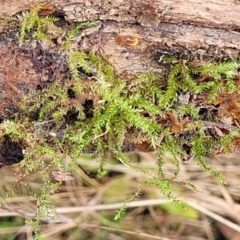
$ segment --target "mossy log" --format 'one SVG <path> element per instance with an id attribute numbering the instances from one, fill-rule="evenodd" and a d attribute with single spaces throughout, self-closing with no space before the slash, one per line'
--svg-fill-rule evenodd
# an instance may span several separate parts
<path id="1" fill-rule="evenodd" d="M 55 0 L 49 1 L 35 0 L 0 0 L 0 168 L 20 162 L 20 166 L 16 172 L 18 179 L 16 183 L 24 183 L 30 195 L 37 199 L 38 206 L 35 221 L 27 221 L 37 233 L 41 219 L 45 215 L 52 216 L 51 195 L 62 185 L 55 183 L 74 179 L 70 172 L 75 168 L 80 169 L 81 180 L 88 187 L 93 183 L 84 166 L 79 160 L 83 154 L 90 154 L 99 159 L 99 166 L 94 176 L 110 178 L 110 174 L 106 175 L 105 163 L 112 156 L 133 171 L 145 174 L 148 179 L 143 181 L 146 186 L 157 186 L 165 197 L 171 199 L 179 206 L 179 200 L 174 197 L 171 192 L 172 185 L 183 186 L 197 190 L 191 182 L 179 181 L 180 161 L 196 160 L 203 169 L 219 179 L 222 183 L 226 183 L 221 173 L 208 164 L 205 158 L 228 153 L 240 153 L 240 68 L 239 62 L 240 36 L 239 32 L 240 20 L 239 16 L 240 4 L 238 0 L 207 1 L 197 0 L 154 0 L 150 1 L 138 0 Z M 138 159 L 130 161 L 125 153 L 133 151 L 142 154 L 152 152 L 156 158 L 154 171 L 147 165 L 138 166 Z M 50 23 L 42 28 L 50 35 L 54 34 L 53 38 L 37 38 L 35 33 L 40 29 L 39 25 L 28 24 L 36 16 L 38 22 L 48 19 Z M 27 185 L 34 174 L 49 174 L 36 192 Z M 65 48 L 69 32 L 85 21 L 88 28 L 82 28 L 69 42 L 69 48 Z M 127 204 L 140 194 L 140 184 L 138 189 L 126 199 L 124 204 L 115 217 L 119 219 Z M 47 8 L 53 9 L 52 15 L 59 18 L 45 18 L 41 13 L 40 3 Z M 165 173 L 165 164 L 170 162 L 166 157 L 166 152 L 171 154 L 174 168 L 170 167 L 171 174 Z M 14 181 L 2 199 L 8 198 L 16 186 Z M 23 20 L 33 12 L 29 21 Z M 5 22 L 12 23 L 4 29 Z M 98 189 L 97 182 L 92 185 Z M 26 14 L 22 11 L 33 10 Z M 54 35 L 55 29 L 59 34 Z"/>
<path id="2" fill-rule="evenodd" d="M 196 50 L 204 50 L 213 49 L 215 55 L 223 51 L 230 55 L 237 54 L 240 47 L 240 38 L 239 31 L 240 21 L 239 17 L 240 7 L 240 3 L 234 0 L 214 1 L 189 0 L 184 2 L 175 0 L 169 1 L 164 0 L 146 1 L 130 1 L 126 0 L 110 1 L 99 0 L 91 1 L 82 0 L 80 1 L 46 1 L 43 3 L 55 5 L 57 12 L 70 22 L 81 22 L 91 20 L 101 20 L 103 25 L 94 31 L 90 32 L 81 38 L 79 44 L 83 50 L 94 48 L 102 53 L 116 69 L 118 73 L 127 72 L 131 72 L 131 74 L 152 70 L 154 71 L 155 67 L 151 62 L 151 53 L 157 49 L 163 49 L 166 51 L 173 51 L 177 48 Z M 41 0 L 33 0 L 7 1 L 1 0 L 0 18 L 5 18 L 11 16 L 28 9 L 42 2 Z M 114 41 L 117 34 L 137 38 L 139 39 L 139 43 L 136 47 L 120 46 Z"/>
<path id="3" fill-rule="evenodd" d="M 209 1 L 205 3 L 199 0 L 190 0 L 182 2 L 176 1 L 157 0 L 153 1 L 130 1 L 126 0 L 106 1 L 102 0 L 88 1 L 79 1 L 55 0 L 53 1 L 45 1 L 44 4 L 51 4 L 55 9 L 55 15 L 63 18 L 70 23 L 96 20 L 100 20 L 100 23 L 94 27 L 84 30 L 75 41 L 75 48 L 85 52 L 93 52 L 104 57 L 114 68 L 118 76 L 130 79 L 132 79 L 140 73 L 151 72 L 162 72 L 163 70 L 160 65 L 163 56 L 175 56 L 183 61 L 194 60 L 195 54 L 199 60 L 201 59 L 220 62 L 226 59 L 239 59 L 238 53 L 240 48 L 240 37 L 239 32 L 240 20 L 238 16 L 240 9 L 239 1 L 225 0 L 220 3 L 216 1 Z M 0 16 L 3 19 L 17 14 L 30 8 L 43 2 L 39 0 L 29 1 L 25 0 L 15 1 L 6 1 L 0 0 L 1 5 Z M 55 68 L 50 70 L 56 73 L 57 69 Z M 14 90 L 12 86 L 9 87 Z"/>

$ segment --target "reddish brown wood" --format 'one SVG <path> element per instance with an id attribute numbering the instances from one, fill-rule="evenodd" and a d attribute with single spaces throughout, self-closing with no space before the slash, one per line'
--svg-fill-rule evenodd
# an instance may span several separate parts
<path id="1" fill-rule="evenodd" d="M 50 3 L 54 5 L 59 9 L 64 9 L 69 20 L 79 21 L 91 19 L 105 19 L 122 21 L 123 19 L 129 22 L 139 21 L 140 15 L 145 15 L 145 18 L 150 18 L 154 19 L 154 15 L 160 17 L 162 22 L 181 23 L 187 23 L 195 25 L 232 29 L 235 28 L 239 28 L 240 24 L 239 12 L 240 12 L 240 0 L 224 0 L 220 1 L 214 0 L 205 1 L 199 0 L 188 0 L 184 1 L 174 0 L 156 0 L 148 1 L 138 0 L 134 1 L 124 0 L 116 0 L 112 1 L 100 0 L 55 0 L 51 1 L 47 0 L 46 1 L 38 0 L 0 0 L 1 7 L 0 10 L 0 18 L 13 15 L 19 12 L 30 8 L 35 5 L 43 2 L 46 3 Z"/>

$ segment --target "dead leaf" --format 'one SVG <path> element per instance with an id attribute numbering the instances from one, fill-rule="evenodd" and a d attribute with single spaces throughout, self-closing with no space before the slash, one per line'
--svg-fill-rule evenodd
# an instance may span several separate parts
<path id="1" fill-rule="evenodd" d="M 150 142 L 144 141 L 144 142 L 137 144 L 136 143 L 136 148 L 140 151 L 145 152 L 149 152 L 154 151 L 153 147 L 151 146 Z"/>
<path id="2" fill-rule="evenodd" d="M 188 117 L 184 118 L 182 122 L 180 123 L 176 116 L 175 116 L 170 112 L 169 112 L 164 113 L 168 116 L 171 123 L 170 132 L 171 130 L 171 132 L 176 134 L 181 132 L 187 125 L 190 121 Z"/>
<path id="3" fill-rule="evenodd" d="M 218 127 L 214 126 L 214 129 L 216 133 L 219 137 L 221 137 L 225 136 L 225 135 Z"/>
<path id="4" fill-rule="evenodd" d="M 230 94 L 225 92 L 225 93 L 220 94 L 213 103 L 216 105 L 219 105 L 218 116 L 221 117 L 233 117 L 240 125 L 240 103 L 239 105 L 240 94 L 236 93 L 234 93 Z"/>
<path id="5" fill-rule="evenodd" d="M 181 125 L 183 129 L 190 123 L 189 117 L 186 117 L 182 120 Z"/>
<path id="6" fill-rule="evenodd" d="M 216 156 L 222 153 L 223 153 L 223 149 L 221 145 L 222 144 L 218 144 L 214 146 L 211 152 L 212 157 L 213 156 Z"/>
<path id="7" fill-rule="evenodd" d="M 40 10 L 38 11 L 38 15 L 41 16 L 46 16 L 51 14 L 55 12 L 55 8 L 54 6 L 49 4 L 44 4 L 46 5 L 41 6 Z"/>
<path id="8" fill-rule="evenodd" d="M 213 103 L 216 105 L 220 104 L 221 106 L 222 107 L 226 109 L 226 110 L 230 109 L 234 108 L 232 109 L 238 108 L 240 107 L 240 103 L 239 105 L 238 101 L 240 97 L 240 94 L 236 93 L 234 93 L 230 94 L 225 92 L 225 93 L 220 94 L 215 100 Z"/>
<path id="9" fill-rule="evenodd" d="M 235 138 L 229 145 L 225 146 L 223 150 L 222 149 L 222 153 L 224 153 L 225 154 L 230 152 L 231 153 L 235 153 L 239 154 L 240 152 L 240 138 Z"/>
<path id="10" fill-rule="evenodd" d="M 173 133 L 177 133 L 181 132 L 181 126 L 179 120 L 170 112 L 169 112 L 164 113 L 168 116 L 171 123 L 171 126 L 170 131 Z"/>
<path id="11" fill-rule="evenodd" d="M 115 38 L 115 42 L 120 45 L 124 45 L 135 46 L 138 44 L 139 39 L 134 37 L 127 36 L 121 35 L 117 35 Z"/>
<path id="12" fill-rule="evenodd" d="M 233 140 L 233 147 L 232 152 L 235 153 L 240 153 L 240 138 L 237 138 Z"/>

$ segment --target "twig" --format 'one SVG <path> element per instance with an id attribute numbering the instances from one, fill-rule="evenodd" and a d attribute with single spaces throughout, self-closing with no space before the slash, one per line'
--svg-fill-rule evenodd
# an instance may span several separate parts
<path id="1" fill-rule="evenodd" d="M 218 127 L 216 128 L 224 129 L 229 131 L 233 131 L 238 129 L 239 128 L 231 125 L 226 124 L 217 122 L 203 121 L 202 122 L 204 127 L 209 128 L 213 128 Z"/>
<path id="2" fill-rule="evenodd" d="M 198 204 L 193 200 L 192 199 L 188 199 L 186 202 L 188 205 L 199 211 L 223 224 L 240 233 L 240 226 L 228 220 L 217 214 L 210 211 L 202 206 Z"/>
<path id="3" fill-rule="evenodd" d="M 92 141 L 93 144 L 96 140 L 98 138 L 107 134 L 109 131 L 107 131 L 103 133 L 96 136 L 95 135 Z"/>

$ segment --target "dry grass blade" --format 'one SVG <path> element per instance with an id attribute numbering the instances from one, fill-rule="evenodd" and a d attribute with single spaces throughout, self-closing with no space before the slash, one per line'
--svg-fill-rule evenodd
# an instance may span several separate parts
<path id="1" fill-rule="evenodd" d="M 194 201 L 192 200 L 188 200 L 186 201 L 188 205 L 196 209 L 202 213 L 218 221 L 238 232 L 240 232 L 240 226 L 224 218 L 217 214 L 212 212 L 198 204 Z"/>
<path id="2" fill-rule="evenodd" d="M 86 160 L 80 158 L 79 163 L 84 170 L 79 168 L 73 174 L 75 179 L 62 185 L 60 192 L 52 196 L 52 200 L 56 206 L 56 219 L 44 218 L 42 228 L 42 233 L 46 234 L 47 239 L 62 239 L 61 234 L 66 233 L 69 237 L 77 233 L 86 237 L 86 234 L 90 234 L 93 240 L 97 239 L 95 236 L 102 234 L 107 238 L 114 239 L 115 234 L 125 236 L 123 239 L 132 239 L 138 236 L 147 239 L 176 239 L 180 240 L 193 239 L 205 239 L 214 240 L 216 229 L 212 227 L 212 222 L 216 221 L 227 227 L 236 233 L 240 232 L 240 227 L 231 221 L 239 221 L 238 214 L 240 207 L 238 203 L 240 198 L 239 187 L 238 155 L 230 155 L 228 159 L 225 155 L 209 159 L 212 162 L 221 170 L 228 180 L 229 184 L 226 186 L 220 186 L 211 176 L 200 169 L 193 160 L 181 165 L 180 179 L 190 181 L 198 187 L 204 193 L 192 193 L 186 186 L 178 186 L 177 191 L 180 198 L 201 215 L 201 220 L 198 217 L 190 218 L 183 215 L 189 212 L 182 209 L 179 213 L 171 213 L 170 209 L 164 206 L 170 202 L 166 199 L 163 199 L 158 190 L 147 185 L 144 190 L 144 195 L 140 195 L 139 199 L 135 199 L 131 202 L 126 204 L 127 213 L 120 222 L 112 222 L 115 211 L 121 207 L 127 192 L 134 190 L 138 184 L 142 184 L 145 179 L 142 173 L 132 171 L 128 167 L 118 163 L 106 163 L 105 168 L 114 174 L 100 180 L 88 174 L 90 172 L 94 173 L 98 166 L 97 161 L 88 161 L 86 167 Z M 24 186 L 18 189 L 19 195 L 16 195 L 6 201 L 4 208 L 0 209 L 0 218 L 21 216 L 27 219 L 33 218 L 36 210 L 36 203 L 33 198 L 29 196 Z M 155 161 L 154 154 L 150 153 L 139 153 L 131 155 L 132 162 L 137 162 L 140 167 L 155 169 Z M 9 185 L 9 180 L 14 182 L 14 173 L 11 168 L 5 168 L 1 175 L 2 181 L 1 192 L 4 193 L 3 189 Z M 20 234 L 19 230 L 28 234 L 28 239 L 31 239 L 31 230 L 20 227 L 14 227 L 12 228 L 7 228 L 2 231 L 3 236 L 11 232 L 16 235 Z M 36 179 L 31 179 L 29 184 L 33 189 L 38 187 L 37 181 L 41 181 L 40 177 L 35 175 Z M 168 160 L 164 168 L 167 174 L 171 175 L 174 168 Z M 109 194 L 113 194 L 115 198 L 109 198 Z M 58 223 L 54 228 L 48 226 Z M 136 228 L 136 222 L 138 223 L 136 231 L 131 230 Z M 225 228 L 219 226 L 219 231 Z M 173 229 L 174 223 L 177 227 Z M 31 181 L 36 183 L 31 185 Z M 207 218 L 207 222 L 203 223 Z"/>

